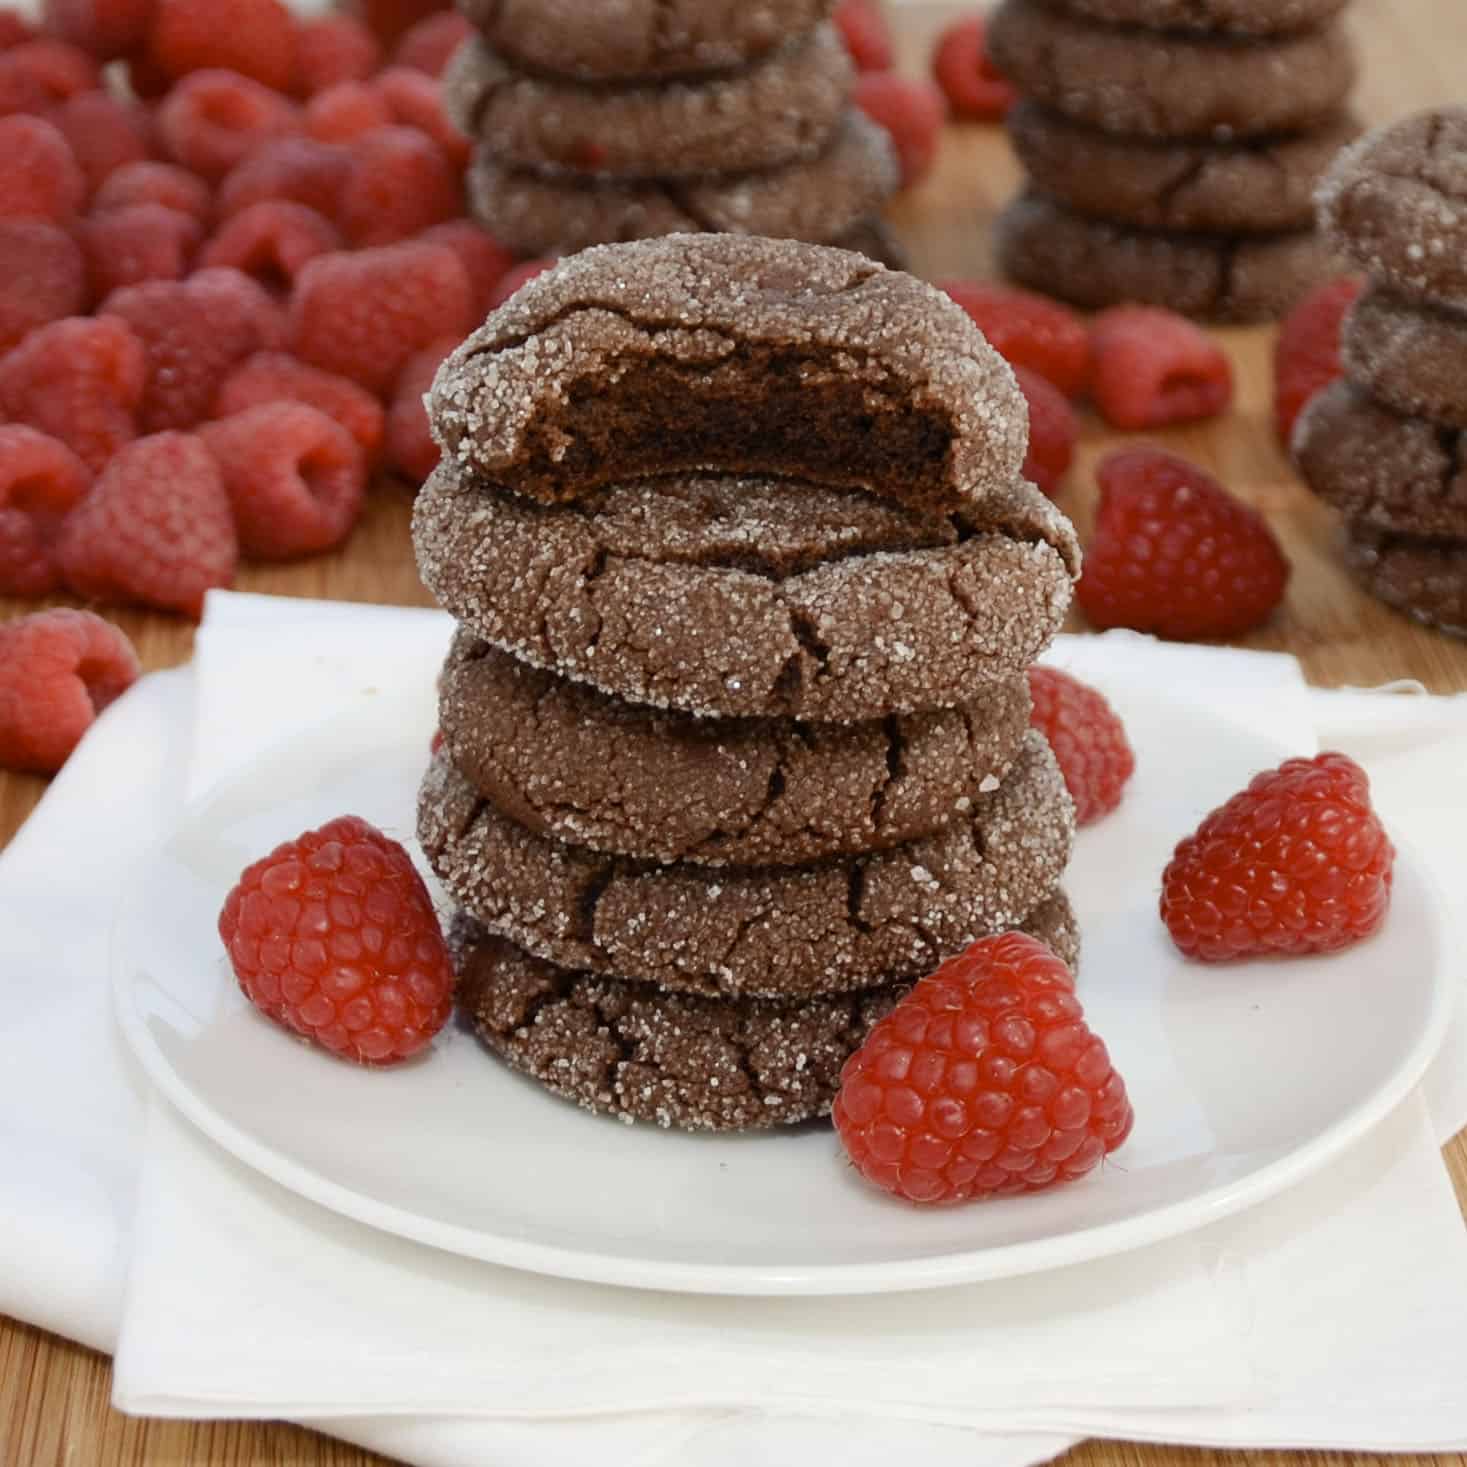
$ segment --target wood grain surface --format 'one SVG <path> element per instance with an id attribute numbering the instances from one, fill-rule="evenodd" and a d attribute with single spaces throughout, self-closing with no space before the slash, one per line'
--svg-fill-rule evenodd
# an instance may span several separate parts
<path id="1" fill-rule="evenodd" d="M 1412 625 L 1355 590 L 1336 562 L 1336 526 L 1293 478 L 1270 430 L 1272 332 L 1254 328 L 1220 333 L 1235 363 L 1240 394 L 1234 411 L 1223 421 L 1163 435 L 1170 446 L 1212 467 L 1230 487 L 1262 509 L 1275 526 L 1295 567 L 1286 606 L 1248 645 L 1298 654 L 1310 679 L 1322 685 L 1365 684 L 1412 677 L 1438 692 L 1467 690 L 1467 646 Z M 186 1424 L 125 1419 L 110 1409 L 108 1361 L 23 1324 L 0 1319 L 0 1467 L 370 1467 L 385 1460 L 286 1424 Z M 968 125 L 949 129 L 935 174 L 894 209 L 893 223 L 909 245 L 918 274 L 988 275 L 990 220 L 1018 183 L 1018 173 L 999 129 Z M 1467 7 L 1454 0 L 1356 0 L 1352 23 L 1362 45 L 1361 111 L 1371 123 L 1460 97 L 1467 54 Z M 408 542 L 409 497 L 400 487 L 383 485 L 346 550 L 296 566 L 246 569 L 238 584 L 253 591 L 369 602 L 427 604 L 413 567 Z M 1338 1453 L 1238 1453 L 1090 1441 L 1064 1459 L 1075 1467 L 1153 1467 L 1161 1462 L 1207 1467 L 1244 1463 L 1363 1467 L 1382 1458 Z M 174 620 L 139 612 L 117 615 L 152 670 L 179 663 L 191 655 L 191 627 Z M 919 71 L 937 30 L 959 7 L 916 2 L 899 10 L 904 66 Z M 1087 532 L 1094 461 L 1116 438 L 1090 420 L 1062 503 Z M 0 773 L 0 842 L 9 841 L 44 792 L 42 780 Z M 1458 1196 L 1467 1209 L 1467 1132 L 1445 1151 Z M 1467 1455 L 1384 1459 L 1467 1467 Z M 36 608 L 0 599 L 0 621 Z"/>

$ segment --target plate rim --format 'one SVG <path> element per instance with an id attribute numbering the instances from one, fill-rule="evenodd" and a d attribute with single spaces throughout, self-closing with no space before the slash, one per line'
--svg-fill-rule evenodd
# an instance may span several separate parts
<path id="1" fill-rule="evenodd" d="M 1204 1227 L 1257 1205 L 1302 1182 L 1380 1124 L 1417 1086 L 1445 1038 L 1460 998 L 1446 977 L 1445 899 L 1439 883 L 1409 842 L 1397 841 L 1397 881 L 1403 866 L 1432 914 L 1431 1006 L 1415 1044 L 1388 1078 L 1308 1141 L 1261 1167 L 1192 1197 L 1054 1236 L 906 1260 L 824 1265 L 709 1264 L 632 1257 L 513 1238 L 427 1217 L 328 1179 L 252 1135 L 184 1081 L 153 1037 L 135 999 L 137 984 L 119 957 L 118 931 L 149 871 L 193 816 L 248 776 L 248 770 L 300 742 L 300 736 L 270 745 L 247 763 L 224 772 L 181 809 L 167 832 L 148 846 L 132 878 L 118 896 L 109 928 L 109 981 L 116 1020 L 134 1058 L 174 1110 L 221 1149 L 266 1179 L 338 1215 L 384 1233 L 467 1258 L 545 1276 L 618 1287 L 734 1297 L 831 1297 L 917 1291 L 1033 1274 L 1130 1252 Z"/>

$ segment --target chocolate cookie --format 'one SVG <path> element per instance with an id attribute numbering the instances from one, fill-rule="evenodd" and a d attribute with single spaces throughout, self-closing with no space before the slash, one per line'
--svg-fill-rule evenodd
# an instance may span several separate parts
<path id="1" fill-rule="evenodd" d="M 766 169 L 815 156 L 826 148 L 847 105 L 855 67 L 833 26 L 828 24 L 789 43 L 752 68 L 709 80 L 595 86 L 517 71 L 479 39 L 467 41 L 450 61 L 442 82 L 444 110 L 464 134 L 480 140 L 501 163 L 516 168 L 624 178 L 683 178 Z"/>
<path id="2" fill-rule="evenodd" d="M 1467 430 L 1467 314 L 1405 301 L 1376 286 L 1358 302 L 1344 322 L 1341 351 L 1348 377 L 1397 413 Z"/>
<path id="3" fill-rule="evenodd" d="M 1317 194 L 1321 222 L 1341 251 L 1397 294 L 1467 309 L 1467 109 L 1444 109 L 1423 113 L 1371 133 L 1343 151 L 1326 175 Z"/>
<path id="4" fill-rule="evenodd" d="M 796 477 L 833 486 L 870 489 L 924 511 L 953 511 L 1013 482 L 1026 454 L 1027 414 L 1013 374 L 961 309 L 939 290 L 853 254 L 775 239 L 685 234 L 583 251 L 529 282 L 446 360 L 431 391 L 430 419 L 446 460 L 547 502 L 575 499 L 643 475 L 696 470 Z"/>
<path id="5" fill-rule="evenodd" d="M 818 25 L 833 9 L 833 0 L 612 0 L 588 4 L 583 0 L 459 0 L 459 9 L 477 27 L 494 49 L 527 69 L 594 82 L 688 77 L 746 66 Z"/>
<path id="6" fill-rule="evenodd" d="M 1044 735 L 1031 731 L 1001 789 L 976 800 L 971 814 L 937 835 L 886 851 L 795 868 L 664 866 L 601 855 L 531 833 L 498 812 L 457 772 L 443 750 L 430 767 L 419 797 L 418 834 L 427 858 L 453 900 L 494 932 L 556 965 L 653 982 L 677 991 L 790 998 L 857 989 L 919 975 L 978 938 L 1013 927 L 1053 892 L 1068 861 L 1074 834 L 1073 806 Z"/>
<path id="7" fill-rule="evenodd" d="M 905 981 L 842 996 L 821 996 L 794 1003 L 669 993 L 654 986 L 556 967 L 527 954 L 460 914 L 449 932 L 459 974 L 458 1009 L 494 1054 L 558 1095 L 593 1112 L 693 1131 L 753 1130 L 791 1124 L 826 1114 L 833 1103 L 844 1062 L 913 985 Z M 1079 933 L 1068 900 L 1059 891 L 1021 924 L 1073 967 L 1079 958 Z"/>
<path id="8" fill-rule="evenodd" d="M 1158 138 L 1209 138 L 1220 141 L 1304 130 L 1338 114 L 1355 79 L 1354 50 L 1336 22 L 1299 33 L 1260 40 L 1106 25 L 1068 15 L 1041 0 L 1006 0 L 993 15 L 987 37 L 993 62 L 1025 94 L 1076 121 L 1113 133 Z"/>
<path id="9" fill-rule="evenodd" d="M 706 720 L 626 703 L 517 661 L 460 628 L 441 680 L 440 724 L 456 768 L 503 812 L 530 830 L 599 851 L 669 862 L 681 860 L 710 865 L 795 865 L 897 845 L 937 832 L 968 812 L 979 795 L 999 787 L 1029 727 L 1029 695 L 1023 676 L 995 685 L 967 707 L 850 725 L 802 724 L 787 720 Z"/>
<path id="10" fill-rule="evenodd" d="M 506 247 L 530 257 L 568 255 L 595 245 L 698 232 L 749 234 L 817 243 L 839 243 L 884 205 L 898 187 L 898 167 L 889 136 L 854 109 L 847 113 L 829 147 L 815 158 L 762 173 L 667 182 L 611 182 L 557 178 L 505 168 L 484 150 L 477 152 L 466 179 L 471 214 Z M 883 255 L 864 248 L 862 252 L 885 262 Z"/>
<path id="11" fill-rule="evenodd" d="M 1221 235 L 1151 233 L 1081 216 L 1041 195 L 1029 193 L 1014 202 L 1000 217 L 996 229 L 1001 268 L 1023 285 L 1091 309 L 1129 302 L 1163 306 L 1184 314 L 1222 322 L 1262 321 L 1284 315 L 1300 296 L 1337 268 L 1326 243 L 1311 231 L 1240 238 Z"/>
<path id="12" fill-rule="evenodd" d="M 904 271 L 910 268 L 911 261 L 905 248 L 889 226 L 879 217 L 874 215 L 861 221 L 833 241 L 837 247 L 867 256 L 893 270 Z"/>
<path id="13" fill-rule="evenodd" d="M 717 717 L 792 717 L 814 722 L 854 722 L 927 709 L 959 707 L 1021 674 L 1049 642 L 1064 618 L 1079 560 L 1072 526 L 1036 489 L 1019 483 L 960 517 L 920 516 L 873 497 L 778 481 L 678 477 L 636 481 L 589 505 L 549 506 L 494 490 L 441 464 L 417 496 L 413 533 L 423 582 L 454 617 L 500 649 L 633 702 Z"/>
<path id="14" fill-rule="evenodd" d="M 1152 230 L 1254 234 L 1311 229 L 1314 222 L 1313 190 L 1336 153 L 1360 131 L 1353 119 L 1335 118 L 1307 134 L 1228 144 L 1199 141 L 1125 138 L 1076 123 L 1038 103 L 1023 101 L 1008 114 L 1007 129 L 1018 157 L 1037 189 L 1080 213 Z"/>
<path id="15" fill-rule="evenodd" d="M 1392 535 L 1361 526 L 1349 526 L 1345 560 L 1363 586 L 1378 599 L 1428 625 L 1457 636 L 1467 637 L 1467 543 Z"/>
<path id="16" fill-rule="evenodd" d="M 1342 11 L 1347 0 L 1056 0 L 1064 10 L 1105 23 L 1138 26 L 1156 30 L 1209 31 L 1233 32 L 1256 36 L 1274 36 L 1315 26 Z"/>
<path id="17" fill-rule="evenodd" d="M 1362 526 L 1412 535 L 1467 538 L 1467 453 L 1461 433 L 1392 412 L 1343 379 L 1313 397 L 1296 423 L 1291 448 L 1300 472 L 1312 491 Z"/>

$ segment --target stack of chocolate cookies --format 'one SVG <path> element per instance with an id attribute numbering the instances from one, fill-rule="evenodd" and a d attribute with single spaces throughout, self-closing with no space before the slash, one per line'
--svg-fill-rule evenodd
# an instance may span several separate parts
<path id="1" fill-rule="evenodd" d="M 1137 301 L 1216 321 L 1250 321 L 1279 316 L 1332 269 L 1329 252 L 1314 230 L 1312 191 L 1335 153 L 1358 131 L 1345 109 L 1355 73 L 1354 53 L 1337 16 L 1346 0 L 1004 0 L 990 26 L 991 55 L 1024 96 L 1008 117 L 1009 134 L 1031 185 L 999 220 L 999 253 L 1004 270 L 1025 285 L 1089 308 Z"/>
<path id="2" fill-rule="evenodd" d="M 898 185 L 898 167 L 888 136 L 852 106 L 853 64 L 828 16 L 834 0 L 621 0 L 615 5 L 587 5 L 578 0 L 459 0 L 478 33 L 457 53 L 444 77 L 445 107 L 476 145 L 468 180 L 471 213 L 504 245 L 526 256 L 560 256 L 594 245 L 693 231 L 729 232 L 841 244 L 889 261 L 898 253 L 878 214 Z"/>
<path id="3" fill-rule="evenodd" d="M 692 1129 L 765 1129 L 827 1112 L 845 1059 L 913 981 L 982 935 L 1022 926 L 1074 961 L 1078 937 L 1059 883 L 1073 840 L 1073 809 L 1048 744 L 1029 728 L 1026 668 L 1051 639 L 1067 609 L 1079 558 L 1071 526 L 1020 474 L 1027 438 L 1024 404 L 1010 372 L 960 310 L 934 289 L 847 251 L 732 236 L 685 236 L 585 251 L 529 284 L 444 363 L 429 402 L 444 459 L 416 503 L 414 533 L 423 580 L 460 624 L 441 682 L 442 745 L 421 789 L 418 832 L 432 866 L 461 911 L 453 926 L 463 1016 L 507 1063 L 591 1110 Z"/>
<path id="4" fill-rule="evenodd" d="M 1343 323 L 1342 354 L 1346 377 L 1311 400 L 1296 426 L 1292 451 L 1310 488 L 1345 514 L 1348 562 L 1366 588 L 1385 602 L 1444 630 L 1467 636 L 1467 109 L 1424 113 L 1369 135 L 1340 156 L 1319 189 L 1322 225 L 1339 250 L 1367 273 L 1370 286 Z"/>

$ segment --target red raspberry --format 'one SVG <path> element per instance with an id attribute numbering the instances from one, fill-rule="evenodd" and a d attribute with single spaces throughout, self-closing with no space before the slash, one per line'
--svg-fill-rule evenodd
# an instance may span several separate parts
<path id="1" fill-rule="evenodd" d="M 34 39 L 35 33 L 29 22 L 16 11 L 6 9 L 0 11 L 0 51 L 4 51 Z"/>
<path id="2" fill-rule="evenodd" d="M 268 1017 L 341 1057 L 372 1065 L 396 1063 L 425 1049 L 451 1014 L 454 970 L 428 890 L 403 847 L 357 816 L 344 816 L 281 846 L 246 869 L 227 897 L 219 916 L 219 932 L 244 994 Z"/>
<path id="3" fill-rule="evenodd" d="M 1084 394 L 1090 378 L 1090 333 L 1084 321 L 1067 307 L 1038 294 L 998 284 L 950 279 L 939 285 L 975 322 L 994 349 L 1015 367 L 1024 367 L 1046 378 L 1068 399 Z"/>
<path id="4" fill-rule="evenodd" d="M 117 627 L 90 612 L 64 608 L 40 612 L 0 625 L 0 767 L 47 774 L 60 769 L 99 713 L 135 682 L 141 670 L 131 643 Z"/>
<path id="5" fill-rule="evenodd" d="M 1027 402 L 1029 417 L 1029 444 L 1022 473 L 1052 499 L 1056 496 L 1062 479 L 1070 466 L 1079 434 L 1078 418 L 1066 398 L 1045 378 L 1024 368 L 1015 367 L 1015 376 Z"/>
<path id="6" fill-rule="evenodd" d="M 439 77 L 456 51 L 474 32 L 469 22 L 454 10 L 448 10 L 427 17 L 413 25 L 399 40 L 392 57 L 392 66 L 411 68 L 435 78 Z"/>
<path id="7" fill-rule="evenodd" d="M 453 250 L 465 267 L 474 293 L 476 313 L 479 317 L 488 313 L 492 296 L 499 283 L 514 266 L 515 256 L 472 220 L 460 219 L 437 225 L 419 235 L 420 242 L 445 246 Z"/>
<path id="8" fill-rule="evenodd" d="M 1296 419 L 1313 396 L 1343 375 L 1340 345 L 1343 321 L 1365 288 L 1364 278 L 1348 275 L 1325 283 L 1308 293 L 1282 322 L 1275 344 L 1274 361 L 1275 383 L 1274 403 L 1276 428 L 1280 442 L 1287 448 Z"/>
<path id="9" fill-rule="evenodd" d="M 311 98 L 305 109 L 305 128 L 310 137 L 326 143 L 347 143 L 364 134 L 394 123 L 394 113 L 386 100 L 371 83 L 359 81 L 349 81 L 336 84 Z"/>
<path id="10" fill-rule="evenodd" d="M 173 84 L 173 79 L 144 51 L 133 54 L 126 59 L 126 75 L 128 87 L 134 96 L 144 101 L 155 101 L 165 96 Z"/>
<path id="11" fill-rule="evenodd" d="M 1353 760 L 1340 753 L 1324 753 L 1311 759 L 1295 758 L 1256 776 L 1248 786 L 1206 817 L 1196 832 L 1180 842 L 1162 877 L 1161 917 L 1177 946 L 1187 956 L 1211 963 L 1262 955 L 1301 955 L 1336 951 L 1374 934 L 1383 923 L 1390 903 L 1395 850 L 1370 804 L 1368 776 Z"/>
<path id="12" fill-rule="evenodd" d="M 290 318 L 294 353 L 305 361 L 354 381 L 380 396 L 389 393 L 409 358 L 439 337 L 463 338 L 475 323 L 472 290 L 462 264 L 451 249 L 413 242 L 389 247 L 318 257 L 304 268 L 292 299 Z"/>
<path id="13" fill-rule="evenodd" d="M 301 23 L 297 35 L 297 74 L 300 93 L 313 97 L 341 83 L 366 80 L 378 70 L 382 59 L 380 46 L 365 26 L 351 16 L 330 14 Z"/>
<path id="14" fill-rule="evenodd" d="M 1096 822 L 1119 806 L 1125 784 L 1134 772 L 1135 762 L 1122 722 L 1101 692 L 1057 669 L 1034 665 L 1027 671 L 1032 704 L 1031 725 L 1045 735 L 1055 755 L 1076 808 L 1077 823 L 1082 826 Z"/>
<path id="15" fill-rule="evenodd" d="M 208 185 L 189 171 L 172 164 L 145 161 L 125 165 L 109 176 L 99 189 L 93 201 L 93 214 L 137 204 L 156 204 L 191 216 L 202 224 L 208 220 L 211 210 L 211 197 Z"/>
<path id="16" fill-rule="evenodd" d="M 36 116 L 17 115 L 0 118 L 0 218 L 36 218 L 56 223 L 67 223 L 82 206 L 86 195 L 86 180 L 63 134 L 51 123 Z"/>
<path id="17" fill-rule="evenodd" d="M 278 310 L 260 285 L 235 271 L 220 269 L 202 272 L 180 282 L 151 282 L 117 291 L 105 301 L 100 314 L 125 320 L 145 347 L 148 367 L 147 385 L 138 418 L 143 432 L 190 428 L 207 417 L 225 377 L 246 357 L 279 344 Z"/>
<path id="18" fill-rule="evenodd" d="M 0 426 L 0 596 L 43 596 L 55 590 L 60 582 L 55 546 L 63 519 L 88 490 L 92 478 L 85 465 L 63 443 L 28 427 L 15 424 Z"/>
<path id="19" fill-rule="evenodd" d="M 233 170 L 223 181 L 218 196 L 218 215 L 224 219 L 256 203 L 271 199 L 281 199 L 303 204 L 333 222 L 339 222 L 342 194 L 353 168 L 351 154 L 344 148 L 301 137 L 290 137 L 267 143 Z"/>
<path id="20" fill-rule="evenodd" d="M 0 220 L 0 354 L 8 351 L 35 329 L 62 318 L 80 314 L 88 300 L 86 267 L 81 249 L 63 229 L 39 219 Z"/>
<path id="21" fill-rule="evenodd" d="M 258 83 L 226 71 L 212 70 L 193 73 L 173 88 L 158 109 L 158 127 L 165 149 L 174 160 L 210 181 L 219 181 L 265 142 L 300 130 L 299 112 L 291 102 Z"/>
<path id="22" fill-rule="evenodd" d="M 855 104 L 890 135 L 899 159 L 902 188 L 909 188 L 922 179 L 931 169 L 935 161 L 947 110 L 943 94 L 931 83 L 906 79 L 891 72 L 867 72 L 858 79 L 853 96 Z"/>
<path id="23" fill-rule="evenodd" d="M 1034 1191 L 1084 1177 L 1128 1138 L 1133 1117 L 1124 1082 L 1113 1068 L 1105 1044 L 1087 1028 L 1069 969 L 1044 944 L 1024 934 L 1012 932 L 979 941 L 923 979 L 872 1032 L 844 1067 L 833 1113 L 836 1130 L 856 1169 L 877 1187 L 916 1203 L 950 1203 Z"/>
<path id="24" fill-rule="evenodd" d="M 234 71 L 282 94 L 293 89 L 296 73 L 296 27 L 290 12 L 279 0 L 159 0 L 149 36 L 148 58 L 160 71 L 176 79 L 204 70 Z"/>
<path id="25" fill-rule="evenodd" d="M 246 360 L 225 382 L 215 402 L 213 417 L 226 418 L 268 403 L 295 402 L 314 407 L 346 429 L 357 442 L 368 464 L 375 461 L 382 447 L 385 415 L 379 400 L 355 383 L 310 366 L 285 353 L 262 352 Z"/>
<path id="26" fill-rule="evenodd" d="M 101 87 L 101 77 L 95 62 L 82 51 L 63 42 L 42 38 L 18 45 L 0 55 L 0 115 L 19 113 L 43 114 L 74 96 Z"/>
<path id="27" fill-rule="evenodd" d="M 118 59 L 139 48 L 144 41 L 152 15 L 154 0 L 43 0 L 42 13 L 49 33 L 103 61 Z"/>
<path id="28" fill-rule="evenodd" d="M 141 401 L 146 380 L 146 354 L 140 342 L 123 321 L 69 317 L 35 330 L 0 361 L 0 417 L 31 426 L 65 443 L 94 473 L 100 472 L 113 454 L 136 435 L 135 415 Z"/>
<path id="29" fill-rule="evenodd" d="M 1265 621 L 1282 601 L 1290 566 L 1263 517 L 1191 462 L 1155 449 L 1140 447 L 1110 454 L 1098 468 L 1100 496 L 1094 531 L 1075 596 L 1087 617 L 1096 628 L 1125 627 L 1174 639 L 1239 636 Z"/>
<path id="30" fill-rule="evenodd" d="M 492 311 L 507 301 L 525 284 L 540 274 L 556 265 L 557 261 L 554 257 L 543 257 L 521 263 L 508 270 L 500 279 L 492 291 L 488 303 L 488 309 Z"/>
<path id="31" fill-rule="evenodd" d="M 454 174 L 439 148 L 423 133 L 414 127 L 388 126 L 363 135 L 349 144 L 353 165 L 341 197 L 339 222 L 348 239 L 359 248 L 397 243 L 462 213 L 462 192 Z"/>
<path id="32" fill-rule="evenodd" d="M 981 14 L 955 21 L 942 32 L 935 50 L 933 62 L 934 75 L 952 110 L 959 117 L 996 122 L 1004 117 L 1017 100 L 1017 89 L 995 66 L 986 50 L 986 24 Z"/>
<path id="33" fill-rule="evenodd" d="M 470 139 L 448 119 L 443 109 L 439 84 L 436 79 L 412 68 L 395 66 L 380 73 L 373 84 L 390 109 L 394 122 L 416 128 L 430 138 L 454 167 L 462 171 L 468 162 L 471 146 Z"/>
<path id="34" fill-rule="evenodd" d="M 386 45 L 391 46 L 406 32 L 424 18 L 449 8 L 447 0 L 360 0 L 355 7 L 370 30 Z"/>
<path id="35" fill-rule="evenodd" d="M 1096 406 L 1110 425 L 1132 431 L 1209 418 L 1227 410 L 1233 398 L 1233 378 L 1229 361 L 1217 343 L 1194 323 L 1171 311 L 1159 307 L 1126 305 L 1103 311 L 1092 321 L 1092 396 Z"/>
<path id="36" fill-rule="evenodd" d="M 140 106 L 123 102 L 103 92 L 81 93 L 52 112 L 51 120 L 66 140 L 91 192 L 97 190 L 117 168 L 149 158 L 152 145 L 152 133 L 150 119 Z"/>
<path id="37" fill-rule="evenodd" d="M 83 222 L 78 233 L 87 255 L 92 292 L 96 299 L 105 299 L 112 291 L 150 281 L 176 281 L 185 277 L 203 234 L 196 218 L 157 204 L 140 204 L 129 207 L 109 210 Z"/>
<path id="38" fill-rule="evenodd" d="M 889 24 L 878 0 L 839 0 L 832 17 L 855 64 L 863 72 L 889 71 L 895 64 L 894 48 Z"/>
<path id="39" fill-rule="evenodd" d="M 442 362 L 460 343 L 454 338 L 442 338 L 411 358 L 403 369 L 386 422 L 387 455 L 392 467 L 418 487 L 427 479 L 439 462 L 440 451 L 429 430 L 427 413 L 423 400 Z"/>
<path id="40" fill-rule="evenodd" d="M 69 515 L 61 531 L 60 560 L 65 580 L 78 594 L 99 600 L 142 604 L 199 618 L 207 589 L 231 585 L 237 564 L 237 541 L 229 501 L 213 458 L 197 436 L 168 432 L 137 440 L 119 451 L 100 475 L 90 493 Z"/>
<path id="41" fill-rule="evenodd" d="M 228 218 L 199 255 L 202 267 L 230 267 L 250 276 L 266 288 L 287 295 L 298 275 L 311 258 L 342 248 L 341 236 L 329 221 L 305 206 L 280 199 L 258 203 Z"/>
<path id="42" fill-rule="evenodd" d="M 200 436 L 215 458 L 232 505 L 241 549 L 245 555 L 267 560 L 282 560 L 317 553 L 341 543 L 361 513 L 366 487 L 365 463 L 359 446 L 347 431 L 315 408 L 299 403 L 276 401 L 203 426 Z"/>

